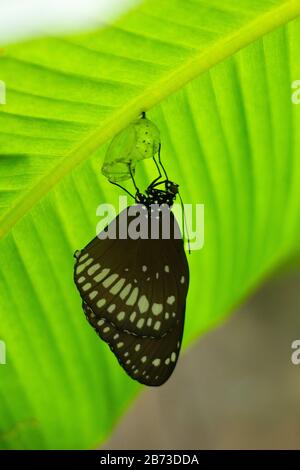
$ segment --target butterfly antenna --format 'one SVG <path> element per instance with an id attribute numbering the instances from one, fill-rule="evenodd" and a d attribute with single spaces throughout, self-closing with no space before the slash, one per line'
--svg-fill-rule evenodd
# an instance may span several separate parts
<path id="1" fill-rule="evenodd" d="M 126 188 L 119 184 L 110 180 L 109 181 L 110 183 L 122 189 L 123 190 L 130 196 L 135 200 L 135 196 L 130 193 Z"/>
<path id="2" fill-rule="evenodd" d="M 159 179 L 161 179 L 162 175 L 158 164 L 156 160 L 155 156 L 153 156 L 153 161 L 154 161 L 159 174 L 159 176 L 154 179 L 149 186 L 151 187 L 156 184 Z"/>
<path id="3" fill-rule="evenodd" d="M 167 173 L 162 163 L 161 158 L 161 144 L 159 144 L 158 152 L 158 156 L 159 164 L 161 165 L 161 169 L 162 168 L 164 173 L 167 180 L 169 180 Z"/>
<path id="4" fill-rule="evenodd" d="M 128 165 L 131 178 L 135 188 L 136 192 L 140 193 L 138 192 L 140 192 L 139 189 L 136 184 L 133 174 L 131 167 L 131 166 L 130 162 Z"/>
<path id="5" fill-rule="evenodd" d="M 184 241 L 187 235 L 188 249 L 188 253 L 191 254 L 190 245 L 190 240 L 189 235 L 187 222 L 185 214 L 183 201 L 181 197 L 179 190 L 178 192 L 179 198 L 180 198 L 182 214 L 183 214 L 183 233 Z"/>

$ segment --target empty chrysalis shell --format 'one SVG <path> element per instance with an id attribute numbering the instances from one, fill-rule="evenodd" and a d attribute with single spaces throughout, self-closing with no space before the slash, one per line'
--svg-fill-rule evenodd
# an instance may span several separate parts
<path id="1" fill-rule="evenodd" d="M 137 120 L 132 124 L 135 130 L 135 148 L 134 152 L 136 160 L 137 161 L 149 158 L 151 158 L 158 152 L 160 143 L 160 133 L 156 125 L 151 121 L 145 118 Z"/>
<path id="2" fill-rule="evenodd" d="M 133 122 L 126 128 L 116 135 L 112 140 L 107 150 L 102 168 L 102 174 L 107 177 L 110 181 L 115 182 L 123 181 L 131 178 L 130 171 L 134 176 L 136 163 L 144 159 L 151 158 L 158 152 L 160 144 L 160 132 L 153 122 L 146 118 L 142 118 Z"/>

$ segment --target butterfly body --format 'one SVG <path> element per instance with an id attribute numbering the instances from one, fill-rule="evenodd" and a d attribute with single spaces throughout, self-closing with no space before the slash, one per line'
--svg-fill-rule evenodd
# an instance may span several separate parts
<path id="1" fill-rule="evenodd" d="M 154 185 L 156 184 L 152 184 L 147 188 L 145 196 L 143 193 L 137 193 L 135 198 L 137 202 L 144 204 L 148 209 L 150 205 L 157 204 L 162 205 L 166 204 L 169 208 L 172 206 L 178 192 L 178 185 L 170 181 L 165 181 L 165 189 L 159 189 Z"/>

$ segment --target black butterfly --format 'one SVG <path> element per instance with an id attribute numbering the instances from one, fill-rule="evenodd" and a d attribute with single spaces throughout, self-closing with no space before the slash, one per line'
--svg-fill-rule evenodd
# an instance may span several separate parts
<path id="1" fill-rule="evenodd" d="M 74 272 L 74 280 L 82 298 L 84 311 L 88 320 L 98 334 L 110 347 L 121 365 L 132 378 L 147 386 L 160 386 L 171 376 L 178 359 L 183 334 L 186 298 L 189 284 L 189 270 L 179 227 L 171 209 L 174 200 L 178 192 L 178 185 L 167 178 L 159 183 L 159 176 L 148 187 L 144 195 L 137 189 L 135 197 L 136 205 L 128 207 L 122 212 L 96 237 L 82 250 L 75 253 L 76 260 Z M 132 237 L 131 228 L 136 226 L 137 222 L 139 237 Z M 162 184 L 164 189 L 158 189 Z"/>

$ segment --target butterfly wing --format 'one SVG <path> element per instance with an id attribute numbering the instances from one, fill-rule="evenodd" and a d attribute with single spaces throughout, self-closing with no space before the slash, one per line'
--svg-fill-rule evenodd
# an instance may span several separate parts
<path id="1" fill-rule="evenodd" d="M 83 301 L 83 307 L 88 320 L 103 340 L 107 342 L 122 366 L 131 377 L 147 385 L 161 385 L 169 378 L 177 362 L 184 326 L 185 304 L 189 281 L 188 266 L 178 225 L 171 211 L 167 211 L 171 228 L 169 237 L 162 238 L 162 215 L 158 217 L 146 210 L 141 220 L 141 225 L 147 226 L 149 231 L 157 223 L 159 228 L 158 237 L 133 239 L 129 231 L 130 225 L 134 218 L 128 207 L 97 237 L 90 242 L 76 257 L 74 279 Z M 126 235 L 120 236 L 119 227 L 126 227 Z M 116 239 L 110 238 L 115 231 Z M 110 233 L 110 237 L 103 238 L 105 234 Z"/>
<path id="2" fill-rule="evenodd" d="M 166 335 L 160 338 L 134 335 L 129 332 L 123 331 L 117 328 L 110 322 L 102 317 L 98 318 L 87 304 L 82 304 L 88 320 L 102 339 L 109 344 L 112 351 L 116 356 L 120 364 L 129 376 L 143 384 L 150 386 L 158 386 L 163 384 L 171 375 L 176 365 L 180 351 L 184 322 L 178 322 L 176 326 Z M 183 313 L 183 321 L 184 319 L 184 310 Z"/>

